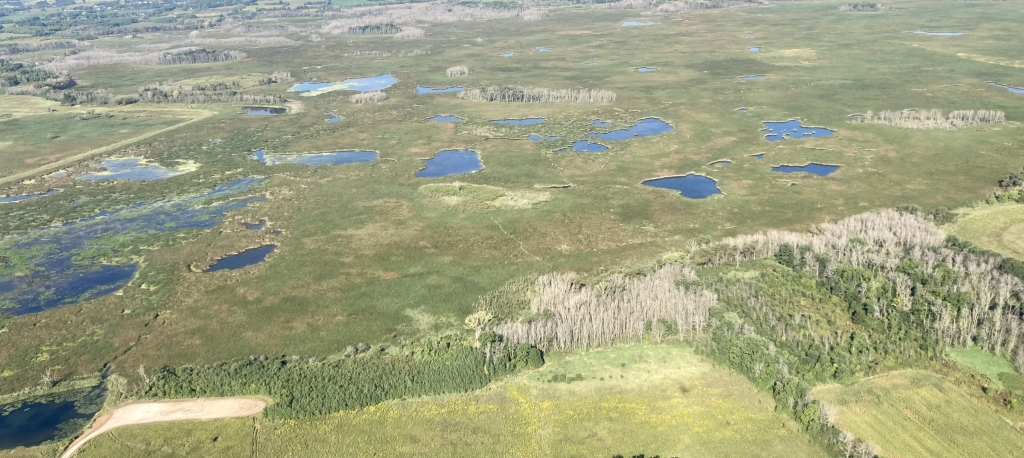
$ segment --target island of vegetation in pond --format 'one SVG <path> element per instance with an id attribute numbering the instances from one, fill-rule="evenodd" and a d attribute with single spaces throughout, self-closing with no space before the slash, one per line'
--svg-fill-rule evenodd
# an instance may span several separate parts
<path id="1" fill-rule="evenodd" d="M 427 121 L 434 122 L 462 122 L 464 119 L 458 116 L 450 115 L 440 115 L 440 114 L 426 119 Z"/>
<path id="2" fill-rule="evenodd" d="M 842 166 L 817 163 L 810 163 L 805 165 L 784 165 L 774 166 L 770 169 L 775 172 L 786 173 L 808 173 L 819 176 L 826 176 L 831 174 L 840 169 Z"/>
<path id="3" fill-rule="evenodd" d="M 6 304 L 3 312 L 18 316 L 93 299 L 118 291 L 132 279 L 140 267 L 133 262 L 110 263 L 109 259 L 116 259 L 130 241 L 190 228 L 203 229 L 212 227 L 222 220 L 226 212 L 242 208 L 265 197 L 254 196 L 224 200 L 209 205 L 210 200 L 223 199 L 248 191 L 263 182 L 262 178 L 248 177 L 223 184 L 211 191 L 182 198 L 145 203 L 58 226 L 41 229 L 7 239 L 0 245 L 8 258 L 16 261 L 2 267 L 0 279 L 0 303 Z"/>
<path id="4" fill-rule="evenodd" d="M 643 181 L 642 184 L 648 186 L 676 190 L 683 196 L 692 199 L 704 199 L 716 194 L 723 194 L 721 190 L 717 187 L 717 182 L 707 176 L 691 173 L 684 176 L 674 176 L 657 178 Z"/>
<path id="5" fill-rule="evenodd" d="M 832 136 L 835 131 L 821 127 L 804 127 L 800 121 L 796 119 L 782 122 L 762 122 L 766 126 L 761 132 L 766 132 L 765 139 L 770 142 L 781 141 L 790 138 L 800 138 L 823 137 Z"/>
<path id="6" fill-rule="evenodd" d="M 1010 86 L 993 82 L 989 82 L 989 84 L 1006 89 L 1015 94 L 1024 94 L 1024 88 Z"/>
<path id="7" fill-rule="evenodd" d="M 303 164 L 309 166 L 334 165 L 371 162 L 377 159 L 378 153 L 374 151 L 360 151 L 354 150 L 318 153 L 276 154 L 269 154 L 262 150 L 254 151 L 254 155 L 256 159 L 268 165 L 287 164 Z"/>
<path id="8" fill-rule="evenodd" d="M 235 254 L 226 256 L 218 260 L 207 269 L 206 272 L 213 272 L 223 270 L 234 270 L 257 264 L 264 261 L 269 254 L 276 250 L 277 245 L 273 244 L 268 244 L 257 247 L 248 249 Z"/>
<path id="9" fill-rule="evenodd" d="M 621 23 L 621 27 L 634 27 L 649 26 L 655 24 L 651 22 L 628 21 L 625 21 Z"/>
<path id="10" fill-rule="evenodd" d="M 423 86 L 417 86 L 416 88 L 417 94 L 426 94 L 443 93 L 447 93 L 465 91 L 465 87 L 459 86 L 455 86 L 444 88 L 435 88 Z"/>
<path id="11" fill-rule="evenodd" d="M 592 137 L 612 141 L 617 141 L 647 136 L 663 134 L 672 131 L 674 127 L 659 118 L 643 118 L 630 128 L 615 130 L 605 133 L 590 133 L 585 136 L 589 138 Z"/>
<path id="12" fill-rule="evenodd" d="M 481 170 L 483 166 L 478 153 L 475 151 L 462 149 L 441 150 L 432 158 L 426 159 L 424 168 L 415 173 L 414 177 L 427 178 L 441 177 L 475 172 Z"/>
<path id="13" fill-rule="evenodd" d="M 21 195 L 0 197 L 0 204 L 7 203 L 15 203 L 51 195 L 61 192 L 61 190 L 57 189 L 51 189 L 44 192 L 27 194 Z"/>
<path id="14" fill-rule="evenodd" d="M 83 429 L 102 406 L 105 393 L 105 387 L 101 384 L 95 387 L 45 395 L 10 404 L 0 405 L 0 450 L 6 450 L 18 447 L 34 447 L 47 442 L 71 439 L 75 433 Z"/>
<path id="15" fill-rule="evenodd" d="M 299 92 L 301 96 L 314 96 L 334 91 L 353 91 L 364 92 L 382 90 L 391 87 L 399 81 L 389 73 L 385 73 L 381 75 L 357 78 L 349 78 L 337 83 L 333 82 L 306 82 L 295 85 L 288 89 L 289 92 Z"/>
<path id="16" fill-rule="evenodd" d="M 545 123 L 546 122 L 545 118 L 535 117 L 537 118 L 506 119 L 492 120 L 491 123 L 501 125 L 525 126 Z"/>
<path id="17" fill-rule="evenodd" d="M 284 114 L 288 111 L 286 108 L 278 107 L 244 107 L 246 115 L 257 116 L 271 116 Z"/>
<path id="18" fill-rule="evenodd" d="M 194 162 L 190 161 L 173 168 L 165 167 L 158 164 L 148 163 L 144 158 L 128 157 L 126 158 L 111 158 L 103 159 L 98 165 L 94 165 L 93 168 L 105 169 L 101 171 L 77 175 L 76 179 L 92 181 L 107 180 L 129 180 L 150 181 L 168 178 L 180 175 L 196 170 L 199 166 Z"/>

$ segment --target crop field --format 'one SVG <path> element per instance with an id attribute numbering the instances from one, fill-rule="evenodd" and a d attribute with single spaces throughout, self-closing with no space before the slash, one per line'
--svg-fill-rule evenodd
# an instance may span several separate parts
<path id="1" fill-rule="evenodd" d="M 603 456 L 640 454 L 683 457 L 710 456 L 825 456 L 816 446 L 811 445 L 793 421 L 773 412 L 773 400 L 736 374 L 708 363 L 687 348 L 675 345 L 643 346 L 638 345 L 559 356 L 540 369 L 502 382 L 472 394 L 390 401 L 380 405 L 306 420 L 273 421 L 259 420 L 258 451 L 261 456 L 343 456 L 358 455 L 502 456 L 515 449 L 518 456 Z M 104 435 L 82 449 L 80 456 L 234 456 L 248 452 L 253 442 L 253 420 L 241 420 L 125 427 Z M 569 381 L 550 381 L 563 375 Z M 181 437 L 194 438 L 183 443 Z"/>
<path id="2" fill-rule="evenodd" d="M 924 371 L 908 370 L 872 377 L 848 386 L 831 385 L 815 389 L 813 393 L 815 397 L 835 406 L 837 410 L 837 423 L 859 437 L 879 445 L 887 457 L 907 457 L 914 456 L 947 457 L 979 456 L 1006 457 L 1017 456 L 1024 445 L 1024 436 L 989 407 L 975 402 L 958 388 L 937 375 Z"/>

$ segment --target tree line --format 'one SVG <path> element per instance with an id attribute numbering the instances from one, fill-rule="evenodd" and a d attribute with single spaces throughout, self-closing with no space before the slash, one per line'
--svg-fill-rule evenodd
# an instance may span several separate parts
<path id="1" fill-rule="evenodd" d="M 61 59 L 41 65 L 43 69 L 55 73 L 64 72 L 96 65 L 105 65 L 123 63 L 150 65 L 175 65 L 209 63 L 236 61 L 248 57 L 244 52 L 231 50 L 225 51 L 219 51 L 188 47 L 160 52 L 140 53 L 136 52 L 120 53 L 109 51 L 92 50 L 66 56 Z"/>
<path id="2" fill-rule="evenodd" d="M 614 102 L 616 98 L 616 93 L 607 90 L 579 88 L 558 90 L 543 88 L 530 88 L 518 86 L 491 86 L 483 88 L 466 90 L 458 93 L 458 97 L 465 100 L 472 100 L 509 103 L 542 103 L 559 102 L 582 103 L 595 103 Z"/>
<path id="3" fill-rule="evenodd" d="M 906 128 L 929 129 L 952 129 L 980 124 L 998 124 L 1005 123 L 1005 113 L 997 110 L 955 110 L 946 115 L 936 108 L 932 110 L 916 110 L 884 111 L 877 113 L 869 111 L 859 118 L 859 122 L 881 124 Z"/>
<path id="4" fill-rule="evenodd" d="M 0 45 L 0 56 L 6 56 L 52 50 L 71 49 L 81 49 L 89 46 L 89 43 L 82 41 L 75 40 L 73 41 L 55 41 L 39 43 L 20 43 L 4 44 Z"/>

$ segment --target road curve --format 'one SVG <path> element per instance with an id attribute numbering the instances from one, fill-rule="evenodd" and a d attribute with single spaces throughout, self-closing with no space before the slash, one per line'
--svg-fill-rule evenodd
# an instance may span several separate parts
<path id="1" fill-rule="evenodd" d="M 88 441 L 106 432 L 122 426 L 177 421 L 196 421 L 253 416 L 259 414 L 266 406 L 265 402 L 256 398 L 234 397 L 225 398 L 205 398 L 134 403 L 123 406 L 102 415 L 79 438 L 72 442 L 60 458 L 70 458 Z"/>

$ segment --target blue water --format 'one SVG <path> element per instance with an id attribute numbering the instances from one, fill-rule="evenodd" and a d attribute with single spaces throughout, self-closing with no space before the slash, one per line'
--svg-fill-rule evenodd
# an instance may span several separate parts
<path id="1" fill-rule="evenodd" d="M 342 121 L 343 118 L 335 116 L 326 120 L 326 122 L 331 123 L 336 123 Z"/>
<path id="2" fill-rule="evenodd" d="M 755 154 L 754 156 L 757 160 L 761 160 L 763 159 L 765 155 L 764 153 L 759 153 L 761 154 Z"/>
<path id="3" fill-rule="evenodd" d="M 913 32 L 916 34 L 923 34 L 931 36 L 960 36 L 965 34 L 961 32 L 928 32 L 919 30 Z"/>
<path id="4" fill-rule="evenodd" d="M 751 52 L 760 52 L 761 48 L 762 47 L 751 47 L 747 49 Z"/>
<path id="5" fill-rule="evenodd" d="M 100 408 L 106 392 L 104 385 L 89 389 L 85 389 L 38 397 L 19 403 L 0 405 L 0 451 L 19 447 L 34 447 L 50 441 L 70 439 L 73 435 L 79 432 Z"/>
<path id="6" fill-rule="evenodd" d="M 513 52 L 506 52 L 508 53 L 499 54 L 500 57 L 510 57 L 515 56 L 515 53 Z"/>
<path id="7" fill-rule="evenodd" d="M 287 164 L 302 164 L 310 166 L 332 165 L 336 165 L 356 163 L 371 162 L 377 159 L 378 155 L 375 151 L 341 151 L 326 153 L 284 154 L 267 154 L 263 150 L 259 150 L 253 153 L 257 160 L 268 165 Z"/>
<path id="8" fill-rule="evenodd" d="M 247 177 L 223 184 L 210 191 L 190 196 L 137 204 L 126 209 L 104 212 L 89 218 L 31 232 L 3 240 L 4 250 L 25 260 L 13 275 L 0 276 L 0 302 L 10 301 L 15 307 L 2 310 L 13 315 L 21 315 L 94 299 L 120 290 L 133 278 L 140 266 L 132 262 L 110 263 L 100 259 L 116 259 L 123 253 L 115 247 L 126 245 L 135 239 L 187 229 L 206 229 L 217 225 L 227 212 L 243 208 L 252 202 L 266 200 L 262 195 L 223 200 L 251 190 L 263 182 L 263 178 Z M 94 252 L 92 256 L 81 253 Z"/>
<path id="9" fill-rule="evenodd" d="M 672 131 L 673 127 L 667 123 L 657 118 L 644 118 L 639 121 L 633 126 L 627 129 L 622 129 L 604 133 L 591 133 L 586 135 L 586 137 L 592 137 L 612 141 L 626 140 L 632 138 L 663 134 Z"/>
<path id="10" fill-rule="evenodd" d="M 638 67 L 637 71 L 641 73 L 654 72 L 658 70 L 658 68 L 641 66 L 642 67 Z"/>
<path id="11" fill-rule="evenodd" d="M 749 39 L 757 37 L 754 35 L 746 35 L 742 38 L 747 39 Z"/>
<path id="12" fill-rule="evenodd" d="M 1007 89 L 1008 90 L 1012 93 L 1017 94 L 1024 94 L 1024 88 L 1014 87 L 1001 84 L 993 82 L 989 82 L 991 85 Z"/>
<path id="13" fill-rule="evenodd" d="M 45 192 L 39 193 L 20 195 L 16 196 L 0 197 L 0 204 L 5 203 L 13 203 L 20 202 L 41 197 L 47 196 L 61 192 L 61 190 L 57 189 L 52 189 Z"/>
<path id="14" fill-rule="evenodd" d="M 268 222 L 264 219 L 261 219 L 259 222 L 255 223 L 243 222 L 244 227 L 249 230 L 255 231 L 259 231 L 265 228 Z"/>
<path id="15" fill-rule="evenodd" d="M 722 165 L 729 165 L 733 164 L 733 161 L 726 159 L 722 159 L 724 160 L 720 160 L 714 161 L 708 164 L 709 166 Z"/>
<path id="16" fill-rule="evenodd" d="M 429 87 L 421 86 L 416 86 L 417 94 L 424 94 L 445 93 L 465 91 L 465 87 L 457 86 L 445 88 L 437 89 Z"/>
<path id="17" fill-rule="evenodd" d="M 642 181 L 643 185 L 661 188 L 671 189 L 679 191 L 682 196 L 693 199 L 703 199 L 715 194 L 722 194 L 721 190 L 717 187 L 717 183 L 711 178 L 701 175 L 691 173 L 684 176 L 666 177 Z"/>
<path id="18" fill-rule="evenodd" d="M 294 85 L 286 91 L 291 92 L 302 92 L 309 91 L 318 90 L 330 87 L 337 83 L 329 82 L 303 82 Z"/>
<path id="19" fill-rule="evenodd" d="M 287 111 L 283 108 L 269 107 L 245 107 L 246 112 L 245 113 L 246 115 L 261 116 L 270 116 L 283 114 Z"/>
<path id="20" fill-rule="evenodd" d="M 749 81 L 754 80 L 759 80 L 763 79 L 767 76 L 765 75 L 751 75 L 747 76 L 742 76 L 742 79 L 745 80 Z"/>
<path id="21" fill-rule="evenodd" d="M 611 123 L 609 122 L 603 121 L 599 119 L 595 119 L 591 125 L 591 126 L 596 127 L 600 127 L 604 128 L 611 127 Z"/>
<path id="22" fill-rule="evenodd" d="M 589 66 L 596 65 L 600 62 L 595 61 L 593 62 L 586 62 L 585 65 Z"/>
<path id="23" fill-rule="evenodd" d="M 749 110 L 746 108 L 738 108 L 736 111 L 740 113 L 745 113 Z"/>
<path id="24" fill-rule="evenodd" d="M 835 131 L 820 127 L 803 127 L 799 120 L 793 119 L 785 122 L 762 122 L 767 127 L 761 131 L 766 132 L 765 139 L 770 142 L 777 141 L 781 141 L 787 138 L 797 138 L 824 137 L 833 135 Z"/>
<path id="25" fill-rule="evenodd" d="M 528 140 L 535 141 L 553 141 L 558 139 L 558 137 L 556 136 L 541 137 L 540 135 L 532 134 L 527 137 Z"/>
<path id="26" fill-rule="evenodd" d="M 554 51 L 550 48 L 542 47 L 540 47 L 536 49 L 538 53 L 544 53 L 551 52 Z"/>
<path id="27" fill-rule="evenodd" d="M 453 115 L 436 115 L 430 118 L 427 118 L 427 121 L 436 122 L 460 122 L 464 119 Z"/>
<path id="28" fill-rule="evenodd" d="M 469 173 L 481 170 L 483 166 L 478 153 L 471 150 L 460 150 L 455 149 L 439 151 L 433 158 L 425 160 L 425 167 L 414 174 L 414 176 L 424 178 L 439 177 Z"/>
<path id="29" fill-rule="evenodd" d="M 585 140 L 579 140 L 572 143 L 572 149 L 577 152 L 601 152 L 609 150 L 606 146 L 596 143 Z"/>
<path id="30" fill-rule="evenodd" d="M 834 165 L 829 165 L 817 163 L 810 163 L 802 166 L 788 165 L 773 166 L 771 170 L 776 172 L 785 173 L 808 173 L 819 176 L 826 176 L 838 170 L 842 166 Z"/>
<path id="31" fill-rule="evenodd" d="M 381 75 L 375 76 L 356 78 L 349 78 L 344 80 L 340 83 L 332 82 L 305 82 L 297 84 L 288 89 L 288 92 L 326 91 L 343 90 L 365 92 L 389 88 L 399 81 L 390 73 L 386 73 Z"/>
<path id="32" fill-rule="evenodd" d="M 229 255 L 218 260 L 205 271 L 208 272 L 213 272 L 221 270 L 234 270 L 257 264 L 265 260 L 266 257 L 275 250 L 277 245 L 273 244 L 269 244 L 245 250 L 236 254 Z"/>
<path id="33" fill-rule="evenodd" d="M 186 173 L 182 170 L 164 167 L 157 164 L 141 164 L 141 158 L 110 158 L 102 160 L 100 164 L 92 167 L 106 170 L 101 172 L 76 175 L 76 179 L 92 181 L 107 180 L 131 180 L 150 181 L 168 178 Z"/>
<path id="34" fill-rule="evenodd" d="M 523 118 L 521 119 L 512 119 L 492 120 L 491 122 L 495 124 L 503 125 L 526 126 L 530 125 L 539 124 L 546 122 L 545 118 Z"/>
<path id="35" fill-rule="evenodd" d="M 630 27 L 647 26 L 652 25 L 655 23 L 647 22 L 626 21 L 621 23 L 621 27 Z"/>

